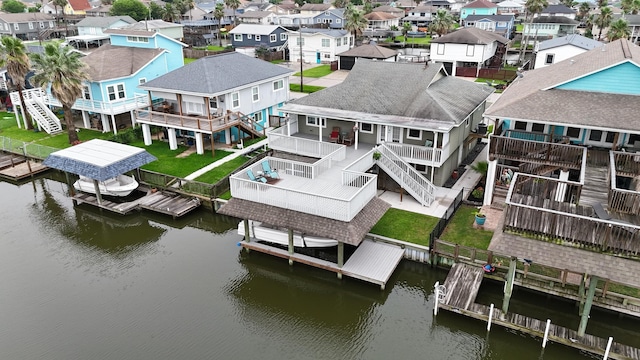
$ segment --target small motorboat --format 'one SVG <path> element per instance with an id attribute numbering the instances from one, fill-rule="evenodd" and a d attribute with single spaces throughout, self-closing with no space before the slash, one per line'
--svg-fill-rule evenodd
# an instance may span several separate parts
<path id="1" fill-rule="evenodd" d="M 119 175 L 117 177 L 105 180 L 106 181 L 98 181 L 99 194 L 108 196 L 123 197 L 127 196 L 136 189 L 139 185 L 133 176 Z M 81 176 L 73 185 L 76 190 L 92 194 L 96 194 L 96 192 L 93 179 Z"/>
<path id="2" fill-rule="evenodd" d="M 249 220 L 250 236 L 260 241 L 264 241 L 287 246 L 288 244 L 288 231 L 270 227 L 259 222 Z M 293 238 L 295 247 L 303 247 L 312 248 L 337 246 L 338 241 L 333 239 L 319 237 L 302 234 L 298 232 L 294 232 Z M 238 226 L 238 234 L 245 236 L 244 223 L 242 220 Z"/>

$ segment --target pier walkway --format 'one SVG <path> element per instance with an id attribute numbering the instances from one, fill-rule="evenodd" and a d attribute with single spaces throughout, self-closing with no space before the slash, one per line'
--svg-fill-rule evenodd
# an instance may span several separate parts
<path id="1" fill-rule="evenodd" d="M 169 215 L 175 218 L 182 216 L 200 206 L 200 201 L 194 197 L 175 194 L 175 193 L 160 191 L 154 193 L 149 191 L 146 195 L 138 199 L 127 202 L 116 202 L 107 200 L 103 198 L 101 204 L 99 204 L 96 196 L 85 193 L 78 193 L 72 197 L 74 201 L 80 203 L 86 203 L 113 212 L 124 215 L 136 210 L 144 209 L 164 214 Z"/>

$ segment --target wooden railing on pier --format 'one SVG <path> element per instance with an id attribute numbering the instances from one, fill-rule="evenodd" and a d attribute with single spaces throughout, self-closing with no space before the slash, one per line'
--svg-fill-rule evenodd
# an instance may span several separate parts
<path id="1" fill-rule="evenodd" d="M 549 134 L 533 132 L 524 131 L 511 129 L 504 130 L 503 136 L 510 138 L 533 141 L 541 142 L 558 143 L 568 144 L 570 139 L 566 136 L 564 136 L 553 134 Z"/>
<path id="2" fill-rule="evenodd" d="M 640 194 L 637 182 L 640 177 L 640 155 L 621 152 L 617 152 L 611 151 L 609 155 L 610 159 L 611 187 L 609 191 L 608 204 L 609 210 L 621 213 L 636 215 L 640 213 Z M 627 182 L 630 188 L 626 189 L 617 187 L 622 183 L 619 178 L 628 178 Z"/>
<path id="3" fill-rule="evenodd" d="M 490 138 L 490 144 L 489 153 L 490 157 L 510 160 L 523 161 L 562 167 L 569 169 L 573 169 L 580 170 L 584 153 L 587 149 L 584 147 L 565 144 L 535 141 L 512 138 L 504 136 L 492 136 Z"/>
<path id="4" fill-rule="evenodd" d="M 561 181 L 557 179 L 521 173 L 518 173 L 512 180 L 513 187 L 512 196 L 532 196 L 559 202 L 565 202 L 578 205 L 583 185 L 579 183 L 570 181 Z M 593 214 L 593 208 L 589 207 L 584 210 L 579 212 L 589 216 Z"/>

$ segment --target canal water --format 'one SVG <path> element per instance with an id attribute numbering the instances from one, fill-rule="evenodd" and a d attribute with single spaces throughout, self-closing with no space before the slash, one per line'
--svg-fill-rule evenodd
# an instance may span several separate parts
<path id="1" fill-rule="evenodd" d="M 143 212 L 123 217 L 100 212 L 90 207 L 74 206 L 66 195 L 67 187 L 61 179 L 39 178 L 21 185 L 0 182 L 0 348 L 2 359 L 93 360 L 114 359 L 488 359 L 591 359 L 596 357 L 551 342 L 543 353 L 540 340 L 494 326 L 489 335 L 484 323 L 442 311 L 434 320 L 432 287 L 435 281 L 444 281 L 447 272 L 404 260 L 383 292 L 376 286 L 349 279 L 337 280 L 334 274 L 296 264 L 292 267 L 284 260 L 253 252 L 245 255 L 237 245 L 236 220 L 202 210 L 175 221 L 168 217 Z M 578 328 L 574 305 L 518 291 L 510 308 L 543 319 L 550 318 Z M 613 332 L 636 342 L 639 322 L 606 313 L 593 315 L 589 331 Z M 484 284 L 477 301 L 501 303 L 501 284 Z"/>

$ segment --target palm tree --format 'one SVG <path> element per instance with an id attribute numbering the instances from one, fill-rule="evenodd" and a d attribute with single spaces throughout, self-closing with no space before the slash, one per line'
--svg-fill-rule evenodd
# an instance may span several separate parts
<path id="1" fill-rule="evenodd" d="M 407 42 L 407 36 L 408 32 L 412 30 L 412 24 L 409 22 L 404 22 L 402 26 L 402 33 L 404 37 L 405 43 Z"/>
<path id="2" fill-rule="evenodd" d="M 620 6 L 623 11 L 624 14 L 637 14 L 640 9 L 640 0 L 622 0 Z"/>
<path id="3" fill-rule="evenodd" d="M 430 25 L 430 30 L 434 32 L 440 36 L 447 34 L 453 27 L 455 23 L 455 21 L 453 17 L 448 11 L 443 9 L 439 9 L 436 13 L 435 17 Z"/>
<path id="4" fill-rule="evenodd" d="M 77 99 L 82 95 L 83 87 L 83 82 L 89 79 L 86 69 L 86 65 L 81 61 L 80 54 L 70 47 L 54 43 L 45 44 L 44 52 L 42 54 L 32 53 L 32 60 L 34 65 L 35 73 L 32 79 L 37 86 L 45 87 L 50 86 L 51 93 L 62 105 L 70 145 L 78 140 L 78 136 L 73 121 L 73 117 L 71 108 Z"/>
<path id="5" fill-rule="evenodd" d="M 539 13 L 548 6 L 548 0 L 527 0 L 525 4 L 525 9 L 529 16 L 528 30 L 521 44 L 519 59 L 519 63 L 522 64 L 524 60 L 525 48 L 526 50 L 529 40 L 529 35 L 532 29 L 532 25 L 535 14 Z"/>
<path id="6" fill-rule="evenodd" d="M 67 4 L 68 3 L 67 0 L 53 0 L 53 4 L 56 11 L 56 22 L 59 23 L 60 15 L 64 12 L 64 8 Z M 61 7 L 61 11 L 59 13 L 57 9 L 59 5 L 60 9 Z"/>
<path id="7" fill-rule="evenodd" d="M 336 8 L 340 9 L 345 8 L 348 6 L 349 2 L 349 0 L 334 0 L 332 3 L 332 5 Z"/>
<path id="8" fill-rule="evenodd" d="M 607 37 L 609 41 L 613 41 L 624 38 L 628 38 L 631 34 L 631 31 L 628 26 L 628 22 L 623 18 L 621 18 L 611 23 L 609 29 L 607 33 Z"/>
<path id="9" fill-rule="evenodd" d="M 23 107 L 25 103 L 22 91 L 25 84 L 25 79 L 31 67 L 30 61 L 23 43 L 20 39 L 7 36 L 2 36 L 0 43 L 0 67 L 6 67 L 7 72 L 11 79 L 11 81 L 18 91 L 21 103 Z M 33 129 L 33 124 L 28 112 L 25 112 L 25 120 L 27 129 Z"/>
<path id="10" fill-rule="evenodd" d="M 579 7 L 578 14 L 579 18 L 584 21 L 585 18 L 589 13 L 591 9 L 589 3 L 587 2 L 582 2 Z"/>
<path id="11" fill-rule="evenodd" d="M 362 12 L 357 10 L 352 4 L 349 4 L 344 13 L 345 19 L 345 24 L 344 29 L 352 33 L 354 38 L 354 43 L 357 36 L 357 33 L 365 29 L 368 23 L 367 19 L 364 18 Z"/>
<path id="12" fill-rule="evenodd" d="M 218 20 L 218 32 L 219 46 L 222 46 L 221 32 L 222 24 L 222 19 L 224 16 L 224 6 L 222 3 L 218 3 L 215 8 L 214 13 L 213 11 L 214 18 Z"/>
<path id="13" fill-rule="evenodd" d="M 237 23 L 236 14 L 237 9 L 241 6 L 240 0 L 224 0 L 224 2 L 225 6 L 233 10 L 234 18 L 234 27 Z"/>
<path id="14" fill-rule="evenodd" d="M 600 9 L 600 13 L 595 19 L 595 23 L 599 28 L 598 41 L 600 41 L 603 30 L 605 28 L 609 27 L 613 20 L 613 13 L 610 7 L 605 7 Z"/>

